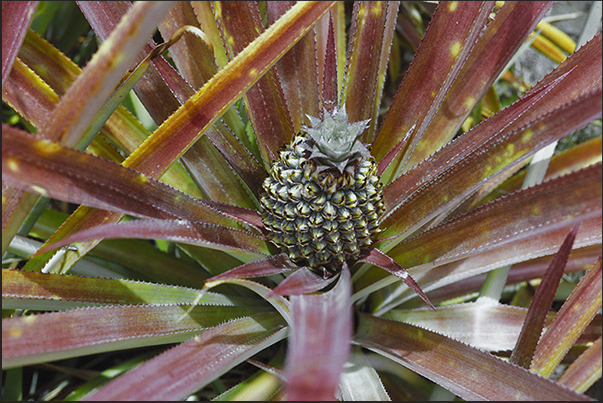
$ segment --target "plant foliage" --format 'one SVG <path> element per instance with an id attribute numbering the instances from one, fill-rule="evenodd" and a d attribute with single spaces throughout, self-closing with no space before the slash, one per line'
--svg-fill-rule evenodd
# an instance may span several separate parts
<path id="1" fill-rule="evenodd" d="M 4 397 L 14 399 L 121 400 L 241 399 L 344 400 L 428 399 L 443 392 L 464 399 L 590 400 L 584 392 L 601 376 L 601 193 L 602 32 L 579 46 L 543 19 L 553 2 L 353 2 L 77 2 L 2 2 L 3 44 L 2 209 L 3 268 L 2 273 Z M 307 181 L 266 202 L 264 179 L 285 176 L 299 134 L 307 131 L 300 153 L 333 181 L 368 160 L 378 189 L 379 214 L 361 251 L 341 255 L 337 268 L 322 276 L 306 261 L 286 253 L 289 235 L 275 236 L 283 223 L 267 228 L 265 210 L 268 205 L 279 220 L 290 220 L 292 236 L 318 251 L 325 248 L 296 217 L 318 206 L 297 204 Z M 531 45 L 559 64 L 534 86 L 524 83 L 513 63 Z M 542 150 L 586 126 L 599 134 L 541 161 Z M 341 228 L 359 225 L 341 201 L 332 208 Z M 328 240 L 332 251 L 356 247 L 333 231 Z M 53 376 L 36 385 L 31 374 Z M 520 95 L 508 103 L 501 89 Z M 72 14 L 73 24 L 60 18 Z"/>

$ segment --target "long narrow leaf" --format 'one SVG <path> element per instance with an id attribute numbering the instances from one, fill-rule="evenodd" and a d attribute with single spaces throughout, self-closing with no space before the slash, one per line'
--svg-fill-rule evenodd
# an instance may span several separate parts
<path id="1" fill-rule="evenodd" d="M 599 379 L 601 378 L 602 368 L 601 358 L 603 350 L 602 347 L 602 339 L 600 336 L 595 343 L 594 343 L 571 364 L 558 379 L 559 383 L 567 386 L 579 392 L 583 393 Z"/>
<path id="2" fill-rule="evenodd" d="M 317 400 L 334 400 L 343 366 L 350 354 L 350 341 L 352 333 L 352 316 L 350 296 L 350 275 L 345 264 L 339 281 L 332 290 L 323 294 L 292 296 L 291 301 L 292 326 L 285 372 L 287 380 L 285 392 L 287 399 L 300 401 Z"/>
<path id="3" fill-rule="evenodd" d="M 528 369 L 532 360 L 533 355 L 541 335 L 544 325 L 545 318 L 549 311 L 554 298 L 577 233 L 580 223 L 577 223 L 571 230 L 549 267 L 530 304 L 530 307 L 520 334 L 519 338 L 510 358 L 510 362 L 521 366 Z"/>
<path id="4" fill-rule="evenodd" d="M 215 326 L 230 319 L 246 316 L 263 311 L 267 308 L 214 306 L 161 305 L 151 306 L 140 305 L 136 306 L 115 306 L 82 308 L 61 312 L 56 312 L 4 319 L 2 323 L 2 368 L 7 368 L 121 349 L 178 342 L 188 339 L 201 330 Z"/>
<path id="5" fill-rule="evenodd" d="M 446 286 L 460 290 L 460 296 L 470 291 L 478 291 L 483 284 L 484 279 L 477 276 L 505 265 L 516 265 L 519 273 L 513 277 L 515 283 L 541 277 L 550 263 L 550 259 L 544 267 L 541 263 L 533 270 L 521 268 L 522 263 L 542 256 L 554 254 L 560 247 L 572 224 L 570 221 L 568 225 L 555 229 L 548 229 L 536 236 L 516 240 L 493 249 L 482 252 L 475 251 L 474 255 L 447 263 L 440 264 L 436 261 L 433 268 L 424 271 L 418 267 L 420 273 L 412 274 L 425 293 Z M 596 251 L 601 242 L 601 214 L 583 221 L 575 243 L 573 247 L 587 249 L 585 256 L 572 266 L 572 271 L 584 270 L 584 266 L 579 264 L 586 262 L 587 267 L 601 253 Z M 380 280 L 376 275 L 381 273 L 370 272 L 366 279 L 362 278 L 354 284 L 360 288 L 365 287 L 370 290 L 370 284 L 390 284 L 396 280 L 396 284 L 387 288 L 385 300 L 381 304 L 395 305 L 413 298 L 416 294 L 402 283 L 393 278 Z M 462 279 L 472 282 L 472 287 L 467 288 Z M 365 294 L 367 290 L 362 290 L 358 296 Z M 431 265 L 424 265 L 423 270 Z"/>
<path id="6" fill-rule="evenodd" d="M 63 147 L 45 140 L 39 140 L 35 137 L 13 127 L 3 126 L 3 181 L 18 187 L 35 191 L 45 196 L 94 207 L 151 218 L 176 218 L 199 220 L 202 216 L 205 221 L 217 224 L 229 224 L 229 218 L 208 205 L 223 206 L 227 210 L 239 211 L 251 218 L 255 225 L 261 225 L 258 215 L 240 208 L 195 199 L 141 173 L 93 156 Z"/>
<path id="7" fill-rule="evenodd" d="M 264 259 L 257 260 L 234 268 L 226 272 L 210 278 L 206 280 L 206 283 L 211 283 L 212 281 L 237 278 L 248 278 L 259 277 L 282 273 L 297 269 L 297 266 L 292 263 L 285 253 L 273 256 L 270 256 Z"/>
<path id="8" fill-rule="evenodd" d="M 394 161 L 393 168 L 386 170 L 384 179 L 387 184 L 394 178 L 395 174 L 406 161 L 410 153 L 414 149 L 439 107 L 479 36 L 494 6 L 494 2 L 461 2 L 440 3 L 431 21 L 428 29 L 399 90 L 375 138 L 372 151 L 378 161 L 389 152 L 392 143 L 397 143 L 414 124 L 418 127 Z"/>
<path id="9" fill-rule="evenodd" d="M 251 301 L 240 297 L 229 297 L 205 291 L 200 298 L 201 291 L 195 289 L 119 279 L 89 278 L 85 277 L 49 274 L 2 269 L 2 305 L 4 309 L 22 309 L 45 310 L 65 309 L 76 307 L 118 304 L 122 305 L 139 304 L 190 304 L 194 302 L 200 305 L 249 305 Z"/>
<path id="10" fill-rule="evenodd" d="M 538 22 L 552 6 L 553 2 L 547 1 L 533 1 L 529 2 L 506 2 L 495 15 L 494 19 L 488 23 L 466 62 L 450 90 L 440 109 L 410 158 L 407 168 L 412 167 L 428 157 L 439 148 L 449 142 L 463 122 L 480 100 L 509 61 L 533 30 Z"/>
<path id="11" fill-rule="evenodd" d="M 534 354 L 532 363 L 531 370 L 544 376 L 550 376 L 555 368 L 561 361 L 580 334 L 601 308 L 602 291 L 601 286 L 601 256 L 582 279 L 565 302 L 547 331 L 542 337 Z"/>
<path id="12" fill-rule="evenodd" d="M 270 254 L 268 243 L 262 238 L 248 232 L 205 222 L 194 222 L 178 219 L 151 219 L 132 221 L 115 224 L 108 224 L 92 228 L 75 234 L 40 250 L 41 253 L 67 245 L 71 243 L 97 239 L 133 238 L 148 239 L 160 239 L 188 244 L 205 246 L 214 249 L 243 253 L 243 257 L 251 259 L 264 255 Z"/>
<path id="13" fill-rule="evenodd" d="M 461 162 L 472 152 L 481 148 L 483 150 L 496 139 L 501 139 L 507 133 L 514 131 L 521 134 L 521 128 L 528 128 L 528 124 L 535 119 L 541 119 L 543 114 L 548 111 L 554 117 L 553 109 L 562 107 L 566 108 L 580 98 L 601 87 L 601 33 L 569 58 L 566 62 L 549 74 L 521 99 L 440 150 L 418 166 L 385 188 L 384 195 L 387 211 L 395 210 L 415 191 L 429 181 L 440 176 L 453 165 L 462 166 Z M 547 144 L 550 140 L 539 146 L 535 145 L 544 139 L 535 135 L 516 141 L 506 140 L 506 144 L 499 144 L 499 158 L 503 168 L 511 162 L 510 156 L 520 157 L 519 162 L 530 154 L 518 155 L 519 148 L 533 149 Z M 572 119 L 579 120 L 585 117 L 579 107 L 571 114 Z M 473 173 L 490 171 L 485 165 L 481 168 L 472 165 Z M 436 203 L 453 202 L 449 194 L 446 200 L 436 201 Z M 483 154 L 494 158 L 495 154 L 490 151 Z M 472 174 L 460 175 L 467 180 Z M 405 211 L 398 211 L 398 214 L 405 215 Z"/>
<path id="14" fill-rule="evenodd" d="M 589 168 L 541 184 L 484 206 L 456 219 L 451 220 L 431 230 L 402 242 L 388 254 L 405 267 L 409 268 L 435 261 L 457 260 L 463 256 L 486 250 L 513 241 L 517 241 L 547 230 L 566 226 L 570 223 L 597 216 L 601 209 L 601 163 Z M 508 220 L 508 211 L 514 211 L 514 220 Z"/>
<path id="15" fill-rule="evenodd" d="M 294 133 L 299 133 L 302 124 L 310 124 L 305 115 L 319 116 L 319 90 L 318 69 L 316 57 L 316 43 L 313 30 L 309 32 L 276 63 L 277 72 L 287 104 L 287 108 L 292 122 Z M 272 24 L 295 4 L 291 1 L 278 1 L 276 2 L 266 2 L 266 12 L 268 24 Z"/>
<path id="16" fill-rule="evenodd" d="M 522 161 L 533 154 L 539 149 L 583 126 L 601 115 L 601 86 L 598 89 L 531 122 L 527 125 L 491 138 L 481 147 L 473 151 L 461 161 L 426 184 L 405 203 L 390 215 L 384 219 L 383 223 L 387 229 L 383 232 L 383 236 L 391 236 L 396 230 L 403 236 L 415 230 L 439 214 L 464 200 L 494 175 Z"/>
<path id="17" fill-rule="evenodd" d="M 294 135 L 293 126 L 289 117 L 283 92 L 277 77 L 276 69 L 269 69 L 247 92 L 244 97 L 247 113 L 254 132 L 265 167 L 278 156 L 275 151 L 291 141 Z M 256 2 L 251 1 L 235 3 L 226 1 L 214 3 L 214 14 L 221 29 L 228 56 L 232 59 L 257 38 L 263 31 L 262 19 Z"/>
<path id="18" fill-rule="evenodd" d="M 379 353 L 407 367 L 467 400 L 592 400 L 588 397 L 574 392 L 569 389 L 491 355 L 439 334 L 407 324 L 387 320 L 360 313 L 358 331 L 354 338 L 356 343 Z"/>
<path id="19" fill-rule="evenodd" d="M 345 102 L 351 122 L 355 122 L 370 119 L 369 127 L 360 139 L 364 142 L 370 142 L 376 129 L 378 113 L 388 60 L 398 12 L 399 2 L 391 1 L 386 3 L 380 2 L 355 2 L 350 33 L 349 55 L 344 84 Z"/>
<path id="20" fill-rule="evenodd" d="M 32 18 L 37 7 L 38 1 L 7 1 L 2 3 L 2 88 L 12 67 L 14 61 Z"/>
<path id="21" fill-rule="evenodd" d="M 282 319 L 278 314 L 267 313 L 231 321 L 210 329 L 186 342 L 165 352 L 109 383 L 95 392 L 87 396 L 84 400 L 102 401 L 115 400 L 153 400 L 162 401 L 181 400 L 201 388 L 246 359 L 284 338 L 287 333 Z"/>

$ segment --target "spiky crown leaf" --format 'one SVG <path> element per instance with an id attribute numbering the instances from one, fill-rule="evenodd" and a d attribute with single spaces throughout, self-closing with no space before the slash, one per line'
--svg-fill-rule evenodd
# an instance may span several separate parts
<path id="1" fill-rule="evenodd" d="M 319 159 L 324 164 L 335 167 L 342 173 L 345 169 L 349 161 L 359 157 L 363 157 L 368 158 L 370 154 L 366 147 L 357 139 L 366 128 L 370 119 L 353 123 L 349 123 L 349 119 L 344 106 L 340 108 L 335 108 L 331 114 L 325 108 L 323 120 L 307 115 L 312 127 L 303 126 L 303 130 L 309 135 L 309 141 L 302 146 L 311 152 L 309 159 Z"/>

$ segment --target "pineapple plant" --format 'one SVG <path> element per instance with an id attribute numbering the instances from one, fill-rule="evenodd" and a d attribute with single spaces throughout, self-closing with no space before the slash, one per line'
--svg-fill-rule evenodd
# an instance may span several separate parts
<path id="1" fill-rule="evenodd" d="M 3 2 L 3 399 L 8 400 L 279 400 L 383 400 L 476 399 L 589 400 L 601 366 L 601 33 L 595 17 L 589 19 L 577 44 L 544 17 L 554 4 L 544 2 L 169 2 Z M 534 85 L 511 56 L 536 49 L 553 61 L 549 72 Z M 564 144 L 550 160 L 541 154 L 558 140 Z M 576 144 L 583 127 L 596 134 Z"/>
<path id="2" fill-rule="evenodd" d="M 324 120 L 309 116 L 311 127 L 304 127 L 302 132 L 280 154 L 278 159 L 271 164 L 270 175 L 263 183 L 264 194 L 261 199 L 263 223 L 269 232 L 269 239 L 280 248 L 297 264 L 306 265 L 326 278 L 339 272 L 345 261 L 353 262 L 372 244 L 372 238 L 378 231 L 378 220 L 384 210 L 382 187 L 374 160 L 365 146 L 358 139 L 366 128 L 367 121 L 350 123 L 345 109 L 335 107 L 331 113 L 324 111 Z"/>

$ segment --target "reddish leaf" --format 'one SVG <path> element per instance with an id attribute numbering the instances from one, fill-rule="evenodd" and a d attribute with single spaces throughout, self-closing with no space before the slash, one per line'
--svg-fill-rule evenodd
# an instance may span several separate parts
<path id="1" fill-rule="evenodd" d="M 364 262 L 372 264 L 382 268 L 392 274 L 399 278 L 410 288 L 414 291 L 435 311 L 435 308 L 421 289 L 404 268 L 401 266 L 391 258 L 375 248 L 372 248 L 368 254 L 360 259 L 359 262 Z"/>
<path id="2" fill-rule="evenodd" d="M 159 355 L 111 382 L 89 395 L 84 400 L 101 401 L 118 400 L 163 401 L 182 400 L 248 358 L 286 337 L 283 321 L 279 314 L 267 313 L 230 321 L 206 331 L 190 340 Z M 156 369 L 162 367 L 162 372 Z"/>
<path id="3" fill-rule="evenodd" d="M 276 74 L 276 69 L 270 69 L 247 91 L 244 97 L 247 113 L 255 134 L 265 167 L 277 157 L 277 150 L 292 140 L 295 134 L 287 110 L 285 99 Z M 256 2 L 242 2 L 234 3 L 225 1 L 215 3 L 214 12 L 216 19 L 221 30 L 228 54 L 231 60 L 257 38 L 264 30 L 261 17 Z"/>
<path id="4" fill-rule="evenodd" d="M 238 278 L 249 278 L 267 276 L 275 274 L 278 274 L 297 269 L 298 267 L 292 263 L 286 254 L 273 255 L 266 258 L 257 260 L 234 268 L 224 273 L 212 277 L 206 280 L 206 283 L 219 280 Z"/>
<path id="5" fill-rule="evenodd" d="M 175 87 L 173 92 L 164 81 L 162 75 L 178 74 L 162 56 L 154 59 L 142 78 L 135 86 L 134 90 L 148 112 L 158 125 L 170 116 L 181 104 L 175 96 Z M 114 1 L 110 2 L 98 1 L 78 1 L 77 4 L 100 40 L 106 41 L 123 17 L 133 7 L 130 1 Z M 135 63 L 139 63 L 157 44 L 149 37 L 142 49 L 142 53 L 135 53 Z"/>
<path id="6" fill-rule="evenodd" d="M 515 241 L 519 241 L 599 215 L 601 208 L 601 163 L 585 169 L 538 185 L 483 206 L 464 215 L 446 222 L 430 230 L 404 241 L 391 250 L 388 254 L 405 267 L 410 268 L 421 265 L 435 266 Z M 514 212 L 511 220 L 509 212 Z"/>
<path id="7" fill-rule="evenodd" d="M 554 2 L 546 1 L 533 1 L 529 2 L 506 2 L 486 26 L 483 32 L 437 113 L 409 160 L 407 168 L 415 166 L 450 141 L 468 115 L 482 98 L 512 57 L 534 29 L 539 21 L 551 7 Z"/>
<path id="8" fill-rule="evenodd" d="M 216 122 L 206 133 L 212 144 L 222 155 L 238 176 L 245 186 L 246 189 L 258 199 L 261 191 L 263 180 L 267 175 L 266 171 L 245 146 L 236 138 L 228 127 L 220 122 Z M 236 204 L 229 200 L 228 204 Z M 192 149 L 186 154 L 188 155 Z"/>
<path id="9" fill-rule="evenodd" d="M 308 31 L 318 18 L 332 6 L 332 2 L 320 2 L 316 3 L 298 3 L 287 13 L 235 57 L 231 62 L 208 81 L 203 88 L 199 91 L 154 132 L 152 136 L 135 152 L 128 158 L 128 165 L 152 176 L 158 176 L 174 161 L 216 120 L 254 83 L 275 63 L 277 59 Z M 162 161 L 155 161 L 158 155 L 162 156 Z M 272 152 L 276 152 L 277 146 Z"/>
<path id="10" fill-rule="evenodd" d="M 590 269 L 572 292 L 557 314 L 553 322 L 541 339 L 534 354 L 530 370 L 544 376 L 550 376 L 579 336 L 601 308 L 602 291 L 601 286 L 601 256 Z"/>
<path id="11" fill-rule="evenodd" d="M 554 243 L 549 234 L 542 236 L 541 240 L 552 245 L 544 250 L 538 250 L 536 255 L 546 254 L 544 256 L 531 259 L 530 255 L 519 247 L 519 243 L 507 245 L 497 256 L 491 259 L 478 261 L 472 264 L 473 270 L 496 268 L 514 261 L 514 259 L 504 260 L 505 256 L 509 257 L 514 253 L 522 259 L 530 259 L 522 262 L 518 262 L 513 264 L 507 280 L 507 284 L 516 284 L 536 278 L 541 278 L 550 264 L 553 255 L 546 255 L 548 251 L 557 250 L 559 245 L 563 242 L 563 232 L 567 233 L 568 228 L 563 228 L 554 232 L 560 233 Z M 417 275 L 420 284 L 434 284 L 426 278 L 436 279 L 429 274 L 441 273 L 440 279 L 449 275 L 455 278 L 455 282 L 435 289 L 427 293 L 432 301 L 439 302 L 473 292 L 477 292 L 482 288 L 487 274 L 473 275 L 463 280 L 457 280 L 457 270 L 467 263 L 470 258 L 447 265 L 440 266 L 441 270 L 428 271 L 425 276 Z M 592 263 L 600 255 L 601 245 L 596 243 L 596 235 L 592 234 L 597 231 L 601 221 L 600 217 L 583 222 L 566 268 L 565 274 L 584 270 L 590 267 Z M 592 239 L 588 243 L 595 243 L 590 246 L 582 246 L 586 239 Z M 525 240 L 520 242 L 525 245 Z"/>
<path id="12" fill-rule="evenodd" d="M 336 57 L 335 36 L 335 32 L 333 23 L 332 12 L 329 15 L 329 22 L 325 60 L 322 94 L 322 104 L 326 110 L 330 112 L 339 105 L 338 96 L 338 90 L 337 73 L 338 69 Z M 358 120 L 350 120 L 352 123 Z M 322 110 L 320 114 L 322 117 Z"/>
<path id="13" fill-rule="evenodd" d="M 257 228 L 262 226 L 259 216 L 253 211 L 223 204 L 195 199 L 143 174 L 88 154 L 65 148 L 45 140 L 39 140 L 34 136 L 15 128 L 3 125 L 3 181 L 24 189 L 30 189 L 45 196 L 94 207 L 151 218 L 176 218 L 196 220 L 228 225 L 232 222 L 224 214 L 228 211 Z"/>
<path id="14" fill-rule="evenodd" d="M 429 294 L 432 301 L 440 294 L 436 291 L 441 287 L 450 287 L 451 297 L 462 295 L 472 291 L 479 291 L 483 285 L 484 278 L 475 275 L 487 272 L 505 265 L 514 265 L 511 274 L 514 283 L 541 277 L 549 266 L 550 258 L 545 265 L 539 264 L 532 270 L 529 266 L 525 267 L 522 262 L 545 255 L 551 255 L 555 253 L 563 242 L 573 223 L 577 219 L 568 221 L 565 225 L 555 228 L 549 228 L 539 234 L 507 243 L 501 246 L 482 252 L 475 250 L 473 255 L 446 263 L 437 261 L 411 269 L 416 273 L 413 277 L 425 292 Z M 600 253 L 601 233 L 601 215 L 599 214 L 591 218 L 584 220 L 580 228 L 574 247 L 588 249 L 576 264 L 572 265 L 573 271 L 584 270 L 583 262 L 587 261 L 587 268 Z M 383 291 L 386 295 L 383 305 L 374 313 L 378 313 L 417 296 L 414 292 L 397 280 L 395 283 Z M 390 280 L 375 276 L 381 272 L 357 280 L 354 285 L 360 289 L 364 287 L 368 290 L 378 282 L 382 283 L 381 287 L 396 280 L 390 276 Z"/>
<path id="15" fill-rule="evenodd" d="M 196 91 L 218 71 L 212 50 L 199 36 L 189 33 L 185 33 L 178 42 L 171 46 L 169 52 L 177 67 L 178 71 Z M 179 28 L 187 25 L 199 28 L 199 24 L 191 4 L 187 2 L 178 2 L 174 6 L 159 25 L 159 31 L 166 40 L 170 38 L 176 33 Z"/>
<path id="16" fill-rule="evenodd" d="M 350 31 L 350 40 L 344 84 L 345 103 L 351 122 L 360 121 L 370 119 L 369 127 L 360 139 L 364 142 L 372 142 L 376 128 L 379 109 L 385 76 L 399 5 L 398 1 L 382 2 L 355 2 Z"/>
<path id="17" fill-rule="evenodd" d="M 358 329 L 353 341 L 385 356 L 440 385 L 463 399 L 470 400 L 494 400 L 498 401 L 517 400 L 592 400 L 588 397 L 577 393 L 552 381 L 546 379 L 496 357 L 439 334 L 407 324 L 379 318 L 368 314 L 359 313 Z"/>
<path id="18" fill-rule="evenodd" d="M 73 309 L 68 311 L 48 313 L 3 319 L 2 324 L 2 360 L 3 368 L 32 364 L 120 349 L 164 344 L 186 340 L 205 328 L 213 327 L 226 320 L 260 312 L 266 308 L 214 306 L 155 305 L 139 305 L 135 306 L 111 306 Z"/>
<path id="19" fill-rule="evenodd" d="M 177 304 L 228 305 L 251 306 L 254 302 L 248 298 L 225 296 L 205 291 L 199 300 L 200 291 L 195 289 L 119 279 L 92 278 L 76 276 L 48 274 L 2 269 L 2 301 L 4 309 L 24 309 L 45 310 L 66 309 L 76 307 L 115 304 L 123 305 L 136 304 Z"/>
<path id="20" fill-rule="evenodd" d="M 430 123 L 479 36 L 494 6 L 494 2 L 446 2 L 438 5 L 426 33 L 409 69 L 375 138 L 372 151 L 378 162 L 391 150 L 391 145 L 397 143 L 416 123 L 417 129 L 394 161 L 394 168 L 386 171 L 385 183 L 389 183 L 395 176 L 394 173 L 403 165 Z"/>
<path id="21" fill-rule="evenodd" d="M 521 366 L 528 369 L 532 360 L 533 355 L 541 335 L 545 319 L 550 309 L 562 276 L 580 224 L 579 222 L 571 230 L 546 272 L 530 304 L 529 310 L 516 345 L 510 357 L 510 362 Z"/>
<path id="22" fill-rule="evenodd" d="M 438 215 L 456 206 L 495 175 L 512 166 L 518 164 L 541 148 L 581 127 L 601 115 L 601 86 L 598 89 L 574 101 L 568 103 L 526 125 L 510 131 L 505 131 L 489 138 L 483 145 L 473 150 L 459 162 L 425 184 L 414 194 L 410 196 L 409 200 L 383 220 L 384 229 L 382 236 L 398 235 L 403 237 L 414 231 Z"/>
<path id="23" fill-rule="evenodd" d="M 498 135 L 508 127 L 509 123 L 516 119 L 523 112 L 532 108 L 555 86 L 559 84 L 561 80 L 554 80 L 550 85 L 539 90 L 531 92 L 497 114 L 471 130 L 467 136 L 462 136 L 425 160 L 420 165 L 399 177 L 384 188 L 384 200 L 386 204 L 386 215 L 391 211 L 396 209 L 415 192 L 423 186 L 455 165 L 460 163 L 470 153 Z"/>
<path id="24" fill-rule="evenodd" d="M 38 1 L 2 1 L 2 87 L 4 88 L 5 81 L 12 67 L 14 61 L 38 4 Z"/>
<path id="25" fill-rule="evenodd" d="M 306 115 L 319 116 L 320 112 L 318 69 L 317 62 L 315 33 L 312 29 L 275 64 L 279 80 L 281 84 L 295 133 L 299 132 L 302 124 L 309 124 Z M 266 10 L 268 25 L 271 25 L 287 11 L 296 2 L 288 1 L 266 2 Z"/>
<path id="26" fill-rule="evenodd" d="M 602 365 L 601 361 L 602 351 L 602 339 L 600 336 L 596 341 L 569 366 L 558 379 L 558 383 L 565 385 L 579 392 L 583 393 L 599 379 L 601 378 Z"/>
<path id="27" fill-rule="evenodd" d="M 92 123 L 94 117 L 117 86 L 124 75 L 133 64 L 137 55 L 152 34 L 157 24 L 173 4 L 136 3 L 129 11 L 104 44 L 101 49 L 87 65 L 83 72 L 61 99 L 40 135 L 46 138 L 56 141 L 60 139 L 61 143 L 73 148 L 82 141 L 80 137 Z"/>
<path id="28" fill-rule="evenodd" d="M 350 342 L 352 334 L 352 315 L 350 295 L 351 287 L 349 272 L 345 264 L 338 282 L 332 290 L 322 294 L 291 296 L 291 302 L 292 328 L 290 332 L 285 372 L 287 381 L 285 393 L 287 399 L 300 401 L 321 400 L 334 400 L 343 366 L 350 354 Z"/>
<path id="29" fill-rule="evenodd" d="M 278 286 L 274 288 L 270 296 L 278 295 L 282 296 L 291 295 L 298 295 L 307 294 L 324 289 L 335 280 L 338 276 L 332 276 L 326 279 L 313 272 L 306 267 L 302 267 L 297 270 L 285 278 Z"/>
<path id="30" fill-rule="evenodd" d="M 562 65 L 547 76 L 521 99 L 440 150 L 415 168 L 385 187 L 384 196 L 387 212 L 396 209 L 414 192 L 426 183 L 441 175 L 452 166 L 461 166 L 460 162 L 472 152 L 497 139 L 501 139 L 504 133 L 520 129 L 534 119 L 541 119 L 545 111 L 550 111 L 558 107 L 570 105 L 577 99 L 584 96 L 595 89 L 601 87 L 601 33 L 575 53 Z M 523 148 L 529 144 L 516 142 L 512 144 L 499 144 L 501 154 L 518 146 Z M 578 120 L 583 117 L 581 108 L 576 108 L 571 119 Z M 472 166 L 473 172 L 482 172 L 486 167 Z M 509 163 L 508 159 L 500 155 L 503 166 Z M 542 140 L 537 136 L 531 136 L 531 142 Z M 484 155 L 495 156 L 492 152 L 483 151 Z M 530 148 L 544 146 L 532 144 Z M 399 210 L 399 214 L 407 214 Z M 418 215 L 414 211 L 412 215 Z M 468 174 L 467 179 L 472 175 Z"/>
<path id="31" fill-rule="evenodd" d="M 248 256 L 250 251 L 253 257 L 270 254 L 267 242 L 262 238 L 245 231 L 219 225 L 202 222 L 194 222 L 178 219 L 169 220 L 150 219 L 103 225 L 79 232 L 53 244 L 41 249 L 40 253 L 46 252 L 50 249 L 56 249 L 71 243 L 97 239 L 129 238 L 152 239 L 161 239 L 170 241 L 203 246 L 214 249 L 236 252 L 243 252 Z"/>

